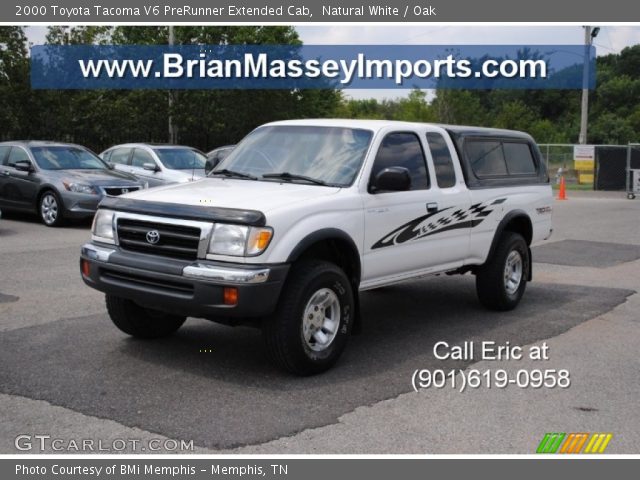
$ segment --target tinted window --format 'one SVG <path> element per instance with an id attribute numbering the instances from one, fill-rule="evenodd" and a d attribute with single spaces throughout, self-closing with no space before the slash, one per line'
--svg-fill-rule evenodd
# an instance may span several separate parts
<path id="1" fill-rule="evenodd" d="M 125 165 L 128 164 L 128 160 L 131 152 L 131 148 L 117 148 L 112 151 L 110 156 L 109 161 L 114 164 L 121 164 Z"/>
<path id="2" fill-rule="evenodd" d="M 10 153 L 5 165 L 12 166 L 17 162 L 22 161 L 30 161 L 29 157 L 25 150 L 19 147 L 13 147 Z"/>
<path id="3" fill-rule="evenodd" d="M 503 144 L 504 154 L 506 161 L 509 174 L 513 175 L 522 174 L 536 174 L 536 167 L 529 145 L 525 143 L 505 142 Z"/>
<path id="4" fill-rule="evenodd" d="M 263 174 L 288 172 L 294 175 L 302 175 L 323 181 L 331 185 L 340 186 L 350 185 L 360 169 L 372 137 L 372 131 L 358 129 L 302 125 L 277 125 L 258 128 L 251 133 L 224 159 L 221 168 L 242 172 L 256 176 L 261 179 Z M 281 181 L 267 178 L 266 181 Z M 310 182 L 300 181 L 310 185 Z"/>
<path id="5" fill-rule="evenodd" d="M 438 187 L 443 188 L 453 187 L 456 183 L 456 179 L 453 162 L 450 151 L 443 136 L 438 133 L 430 132 L 426 134 L 429 147 L 433 160 Z"/>
<path id="6" fill-rule="evenodd" d="M 9 151 L 12 148 L 9 146 L 0 146 L 0 165 L 2 165 L 6 164 L 7 155 Z"/>
<path id="7" fill-rule="evenodd" d="M 155 165 L 155 161 L 149 153 L 141 149 L 135 149 L 133 155 L 131 162 L 132 166 L 143 168 L 144 163 L 150 163 Z"/>
<path id="8" fill-rule="evenodd" d="M 198 151 L 188 148 L 160 148 L 154 150 L 161 162 L 166 168 L 180 170 L 203 169 L 206 161 L 206 156 Z"/>
<path id="9" fill-rule="evenodd" d="M 473 140 L 467 140 L 465 143 L 465 153 L 475 174 L 479 177 L 490 176 L 503 176 L 507 174 L 507 170 L 503 154 L 501 142 L 497 141 Z"/>
<path id="10" fill-rule="evenodd" d="M 412 133 L 391 133 L 384 138 L 380 146 L 376 157 L 374 163 L 371 176 L 372 179 L 383 169 L 391 167 L 403 167 L 408 170 L 411 178 L 411 190 L 428 189 L 429 185 L 424 154 L 418 137 Z"/>
<path id="11" fill-rule="evenodd" d="M 37 163 L 42 169 L 49 170 L 88 169 L 103 169 L 107 168 L 104 162 L 94 154 L 87 150 L 72 146 L 50 146 L 48 147 L 32 147 L 31 151 Z"/>
<path id="12" fill-rule="evenodd" d="M 233 150 L 233 146 L 229 148 L 222 148 L 212 153 L 209 158 L 216 160 L 220 162 L 226 158 Z"/>

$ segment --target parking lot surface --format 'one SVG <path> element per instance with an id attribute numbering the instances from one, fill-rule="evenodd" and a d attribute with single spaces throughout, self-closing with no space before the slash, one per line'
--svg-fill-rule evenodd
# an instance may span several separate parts
<path id="1" fill-rule="evenodd" d="M 130 339 L 113 327 L 106 313 L 102 295 L 83 285 L 78 272 L 79 247 L 89 237 L 89 223 L 52 230 L 20 215 L 4 214 L 0 227 L 0 453 L 18 453 L 13 443 L 17 435 L 43 433 L 54 437 L 110 441 L 115 438 L 163 438 L 193 440 L 197 452 L 276 453 L 533 453 L 545 432 L 613 432 L 609 453 L 638 453 L 640 425 L 637 345 L 640 340 L 640 201 L 628 201 L 623 194 L 605 196 L 592 192 L 570 195 L 570 200 L 554 204 L 554 237 L 533 249 L 534 277 L 518 310 L 499 314 L 484 310 L 476 300 L 473 277 L 431 277 L 361 294 L 365 329 L 355 337 L 335 369 L 317 377 L 299 378 L 282 373 L 267 362 L 258 330 L 222 326 L 193 318 L 172 338 L 149 342 Z M 497 362 L 435 359 L 432 348 L 436 342 L 492 341 L 524 346 L 548 343 L 550 355 L 543 368 L 569 369 L 573 383 L 568 389 L 482 388 L 458 392 L 452 389 L 412 391 L 411 376 L 416 369 L 496 368 Z M 540 366 L 531 360 L 498 361 L 499 368 L 511 371 Z"/>

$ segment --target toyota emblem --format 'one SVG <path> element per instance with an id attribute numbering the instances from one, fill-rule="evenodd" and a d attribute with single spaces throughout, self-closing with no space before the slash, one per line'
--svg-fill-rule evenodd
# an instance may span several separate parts
<path id="1" fill-rule="evenodd" d="M 158 231 L 156 230 L 151 230 L 146 233 L 146 239 L 149 244 L 154 244 L 154 245 L 158 243 L 160 239 L 160 235 Z"/>

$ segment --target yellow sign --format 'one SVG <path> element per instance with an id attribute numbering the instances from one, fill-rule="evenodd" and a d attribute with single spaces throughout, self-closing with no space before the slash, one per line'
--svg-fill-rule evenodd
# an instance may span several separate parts
<path id="1" fill-rule="evenodd" d="M 585 170 L 593 171 L 595 164 L 595 146 L 591 145 L 574 145 L 574 166 L 575 170 L 582 171 L 587 171 Z"/>
<path id="2" fill-rule="evenodd" d="M 578 183 L 581 184 L 593 184 L 594 180 L 594 174 L 589 172 L 590 173 L 586 173 L 582 171 L 578 171 Z"/>
<path id="3" fill-rule="evenodd" d="M 594 166 L 594 162 L 595 161 L 591 160 L 574 159 L 574 168 L 579 171 L 589 170 L 593 170 Z"/>

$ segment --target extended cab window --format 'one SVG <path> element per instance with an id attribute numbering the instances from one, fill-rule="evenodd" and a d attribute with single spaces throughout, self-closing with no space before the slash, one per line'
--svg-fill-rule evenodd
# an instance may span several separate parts
<path id="1" fill-rule="evenodd" d="M 450 151 L 443 136 L 441 134 L 434 132 L 428 132 L 426 136 L 431 154 L 434 164 L 436 179 L 439 188 L 446 188 L 453 187 L 456 182 L 455 172 L 453 162 Z"/>
<path id="2" fill-rule="evenodd" d="M 411 178 L 411 190 L 429 189 L 429 185 L 425 157 L 418 137 L 415 133 L 400 132 L 388 134 L 382 141 L 375 159 L 371 175 L 372 180 L 381 171 L 386 168 L 393 167 L 403 167 L 408 170 Z"/>

